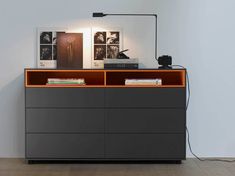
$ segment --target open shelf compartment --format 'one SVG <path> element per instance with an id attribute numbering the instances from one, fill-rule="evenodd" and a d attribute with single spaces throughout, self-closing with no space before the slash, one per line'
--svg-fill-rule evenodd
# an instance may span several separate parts
<path id="1" fill-rule="evenodd" d="M 31 69 L 25 69 L 25 86 L 28 87 L 119 87 L 123 88 L 130 87 L 185 87 L 185 70 L 147 70 L 143 69 L 135 70 L 67 70 Z M 84 78 L 86 85 L 47 85 L 48 78 L 64 78 L 69 79 L 80 78 Z M 162 79 L 162 86 L 154 86 L 139 85 L 135 86 L 125 85 L 125 79 L 156 79 L 158 78 Z"/>
<path id="2" fill-rule="evenodd" d="M 64 85 L 61 87 L 95 87 L 104 86 L 105 82 L 104 81 L 104 73 L 103 71 L 93 70 L 25 70 L 25 86 L 28 87 L 59 87 L 61 86 L 53 85 L 46 85 L 47 83 L 47 79 L 50 78 L 54 78 L 73 79 L 84 78 L 85 80 L 86 85 Z"/>
<path id="3" fill-rule="evenodd" d="M 185 85 L 185 70 L 124 70 L 120 71 L 114 70 L 109 70 L 111 71 L 106 71 L 106 86 L 115 87 L 115 86 L 119 87 L 123 86 L 128 87 L 132 87 L 134 86 L 126 86 L 125 83 L 125 79 L 162 79 L 162 85 L 157 87 L 184 87 Z M 139 85 L 134 87 L 156 87 L 158 85 L 154 86 L 149 86 Z"/>

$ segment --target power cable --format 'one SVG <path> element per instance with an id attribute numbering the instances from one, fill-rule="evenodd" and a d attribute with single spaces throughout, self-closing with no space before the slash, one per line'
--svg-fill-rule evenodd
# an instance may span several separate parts
<path id="1" fill-rule="evenodd" d="M 200 161 L 210 161 L 225 162 L 231 163 L 235 162 L 235 160 L 217 159 L 215 158 L 213 159 L 207 159 L 209 158 L 203 159 L 201 158 L 194 153 L 192 149 L 190 139 L 190 135 L 187 125 L 186 125 L 187 141 L 189 148 L 190 151 L 192 155 Z M 170 65 L 173 67 L 179 67 L 186 70 L 186 74 L 187 88 L 188 93 L 187 96 L 186 110 L 187 112 L 188 108 L 190 100 L 191 93 L 190 88 L 190 82 L 189 75 L 185 67 L 184 67 L 180 65 Z"/>

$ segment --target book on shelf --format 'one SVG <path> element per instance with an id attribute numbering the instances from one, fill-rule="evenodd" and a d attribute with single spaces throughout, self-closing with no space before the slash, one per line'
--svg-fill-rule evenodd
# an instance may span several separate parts
<path id="1" fill-rule="evenodd" d="M 47 81 L 47 85 L 85 85 L 85 79 L 81 78 L 72 79 L 72 78 L 67 79 L 63 78 L 48 78 Z"/>
<path id="2" fill-rule="evenodd" d="M 125 85 L 138 85 L 153 86 L 158 86 L 162 85 L 162 79 L 125 79 Z"/>
<path id="3" fill-rule="evenodd" d="M 87 84 L 50 84 L 48 83 L 45 85 L 54 87 L 55 85 L 55 87 L 58 86 L 84 86 Z"/>

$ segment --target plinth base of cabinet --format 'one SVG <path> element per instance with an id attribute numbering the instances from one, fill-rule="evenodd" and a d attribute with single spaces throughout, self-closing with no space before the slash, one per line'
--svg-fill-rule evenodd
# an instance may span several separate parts
<path id="1" fill-rule="evenodd" d="M 142 164 L 182 164 L 182 160 L 169 160 L 147 159 L 44 159 L 27 159 L 25 160 L 27 164 L 131 164 L 135 163 Z"/>

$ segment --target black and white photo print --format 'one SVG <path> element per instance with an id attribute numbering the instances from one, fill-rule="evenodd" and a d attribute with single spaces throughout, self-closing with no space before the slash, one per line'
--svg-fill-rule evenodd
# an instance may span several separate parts
<path id="1" fill-rule="evenodd" d="M 40 44 L 52 44 L 52 32 L 41 32 L 40 35 Z"/>
<path id="2" fill-rule="evenodd" d="M 94 44 L 106 44 L 106 32 L 102 31 L 100 32 L 96 32 L 94 35 Z"/>
<path id="3" fill-rule="evenodd" d="M 57 60 L 57 45 L 53 45 L 53 60 Z"/>
<path id="4" fill-rule="evenodd" d="M 115 31 L 110 31 L 108 32 L 107 33 L 107 44 L 119 44 L 119 38 L 120 40 L 119 33 L 121 32 Z"/>
<path id="5" fill-rule="evenodd" d="M 41 28 L 37 28 L 37 67 L 40 68 L 56 68 L 57 66 L 57 33 L 60 32 L 66 32 L 67 29 L 65 28 L 55 28 L 47 27 L 43 27 Z"/>
<path id="6" fill-rule="evenodd" d="M 94 60 L 104 60 L 102 59 L 106 58 L 106 45 L 95 45 L 94 48 Z"/>
<path id="7" fill-rule="evenodd" d="M 117 56 L 119 52 L 119 45 L 107 45 L 107 58 L 112 59 L 117 58 Z"/>
<path id="8" fill-rule="evenodd" d="M 52 45 L 40 45 L 40 60 L 52 60 Z"/>
<path id="9" fill-rule="evenodd" d="M 57 32 L 53 32 L 52 44 L 55 45 L 57 44 Z"/>
<path id="10" fill-rule="evenodd" d="M 100 68 L 100 69 L 104 68 L 104 59 L 113 59 L 117 58 L 118 53 L 122 50 L 122 33 L 120 28 L 110 29 L 97 29 L 93 28 L 92 31 L 92 68 Z"/>

